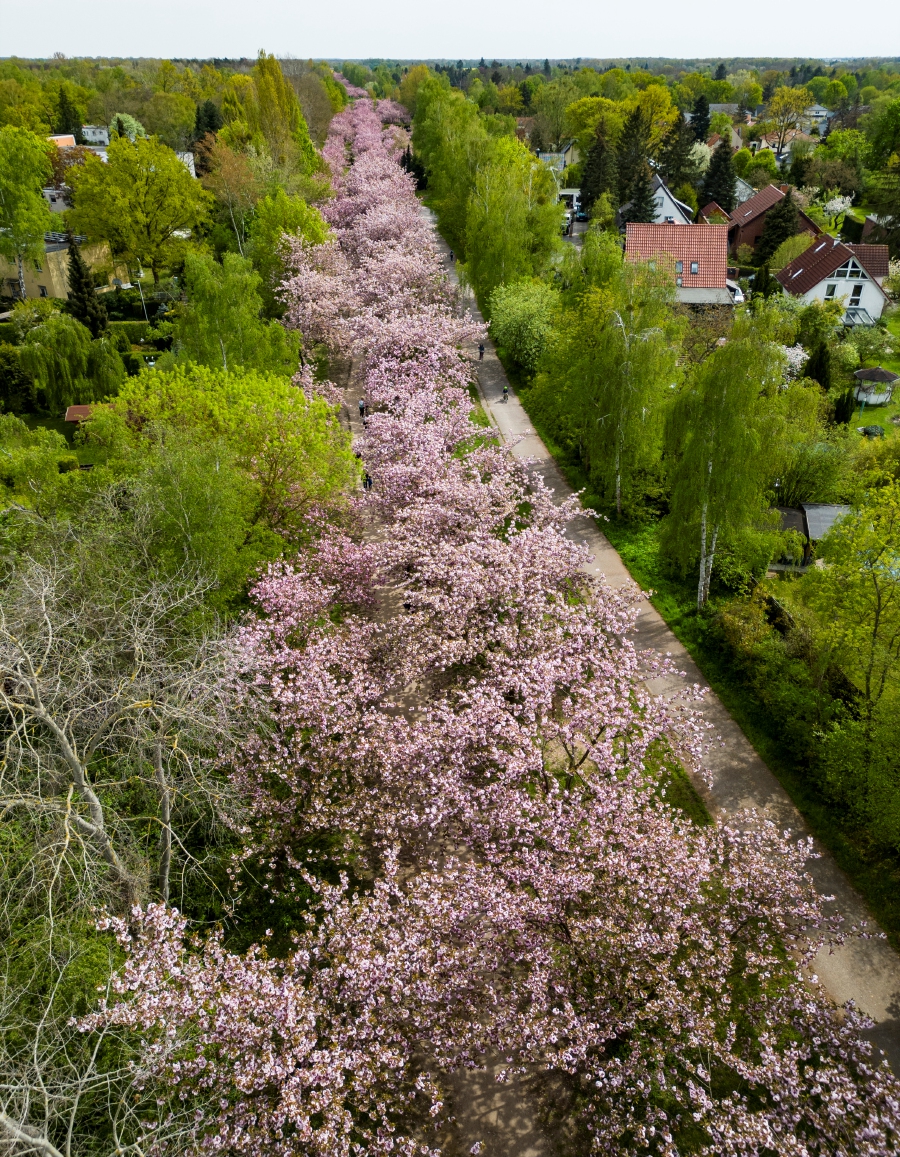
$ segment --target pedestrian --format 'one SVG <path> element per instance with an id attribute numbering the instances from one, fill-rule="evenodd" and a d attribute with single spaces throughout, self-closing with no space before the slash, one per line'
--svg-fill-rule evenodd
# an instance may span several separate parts
<path id="1" fill-rule="evenodd" d="M 373 480 L 371 476 L 368 472 L 365 472 L 364 479 L 364 489 L 367 491 L 371 491 L 373 484 Z"/>
<path id="2" fill-rule="evenodd" d="M 365 400 L 361 398 L 358 403 L 359 411 L 359 415 L 362 419 L 365 413 L 366 405 Z"/>
<path id="3" fill-rule="evenodd" d="M 479 361 L 483 361 L 485 349 L 484 343 L 480 343 L 478 348 L 479 354 Z"/>
<path id="4" fill-rule="evenodd" d="M 508 384 L 504 382 L 503 389 L 503 402 L 506 403 L 508 402 Z"/>
<path id="5" fill-rule="evenodd" d="M 451 264 L 453 264 L 455 259 L 454 251 L 451 249 L 449 253 L 449 256 Z"/>

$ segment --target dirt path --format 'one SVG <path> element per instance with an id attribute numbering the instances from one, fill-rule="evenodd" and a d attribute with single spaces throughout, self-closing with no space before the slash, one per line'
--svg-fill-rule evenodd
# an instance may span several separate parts
<path id="1" fill-rule="evenodd" d="M 690 656 L 650 603 L 642 602 L 635 632 L 636 646 L 669 654 L 689 682 L 707 689 L 702 712 L 723 742 L 710 750 L 706 763 L 712 775 L 711 788 L 694 779 L 711 812 L 721 820 L 752 807 L 770 817 L 779 828 L 801 838 L 811 834 L 798 810 L 712 690 Z M 900 1073 L 900 958 L 884 939 L 854 940 L 830 954 L 823 950 L 815 961 L 816 972 L 833 999 L 840 1004 L 851 1000 L 877 1023 L 869 1035 L 884 1051 L 896 1072 Z M 479 387 L 486 413 L 504 440 L 522 439 L 513 449 L 514 455 L 533 459 L 535 469 L 560 501 L 572 492 L 512 390 L 504 404 L 502 390 L 506 375 L 491 342 L 487 341 L 484 360 L 479 366 Z M 808 866 L 821 895 L 831 898 L 849 926 L 872 920 L 863 902 L 826 850 L 816 842 L 819 857 Z M 571 525 L 569 537 L 588 544 L 593 556 L 588 572 L 603 576 L 613 588 L 632 580 L 620 557 L 592 519 L 585 518 Z M 653 693 L 667 695 L 683 684 L 675 678 L 650 683 Z M 456 280 L 446 245 L 434 230 L 452 280 Z M 483 320 L 471 296 L 468 309 L 476 319 Z M 422 212 L 434 222 L 433 215 L 423 207 Z"/>

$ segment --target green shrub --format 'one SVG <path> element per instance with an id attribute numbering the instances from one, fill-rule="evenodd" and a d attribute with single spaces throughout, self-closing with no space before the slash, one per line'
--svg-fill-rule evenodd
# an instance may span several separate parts
<path id="1" fill-rule="evenodd" d="M 140 343 L 142 339 L 146 339 L 151 327 L 147 321 L 111 321 L 109 325 L 110 331 L 114 337 L 125 336 L 129 345 Z"/>

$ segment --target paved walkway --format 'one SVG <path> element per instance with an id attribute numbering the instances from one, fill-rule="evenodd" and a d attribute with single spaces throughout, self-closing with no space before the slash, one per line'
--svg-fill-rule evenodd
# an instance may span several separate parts
<path id="1" fill-rule="evenodd" d="M 714 816 L 723 820 L 743 809 L 754 808 L 800 839 L 810 834 L 800 813 L 714 693 L 688 653 L 647 600 L 642 601 L 635 631 L 636 647 L 670 654 L 689 684 L 698 684 L 707 690 L 701 711 L 722 741 L 709 751 L 705 764 L 712 776 L 711 788 L 695 778 L 696 785 Z M 877 1023 L 869 1036 L 884 1050 L 896 1072 L 900 1072 L 900 958 L 883 939 L 853 940 L 831 953 L 823 950 L 815 961 L 815 971 L 834 1000 L 841 1005 L 850 999 Z M 479 390 L 488 416 L 504 440 L 522 439 L 512 450 L 516 456 L 530 458 L 550 489 L 562 500 L 572 492 L 512 390 L 507 403 L 503 403 L 502 388 L 507 379 L 491 342 L 487 341 L 484 360 L 479 366 Z M 867 920 L 876 927 L 863 902 L 825 849 L 816 843 L 819 858 L 810 863 L 809 870 L 821 895 L 834 897 L 834 905 L 850 926 Z M 587 571 L 604 577 L 613 588 L 632 580 L 621 559 L 591 517 L 574 521 L 569 532 L 573 539 L 587 543 L 594 557 Z M 680 679 L 652 681 L 650 689 L 663 696 L 684 685 Z M 449 250 L 435 230 L 452 279 L 457 280 L 449 262 Z M 472 298 L 468 308 L 476 319 L 483 320 Z M 421 212 L 435 220 L 424 206 Z"/>

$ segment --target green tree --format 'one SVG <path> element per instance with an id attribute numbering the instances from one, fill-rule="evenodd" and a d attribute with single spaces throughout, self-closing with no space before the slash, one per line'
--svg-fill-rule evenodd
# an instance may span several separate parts
<path id="1" fill-rule="evenodd" d="M 208 255 L 189 253 L 185 261 L 186 302 L 179 306 L 174 337 L 178 360 L 235 370 L 240 368 L 274 372 L 288 376 L 296 372 L 299 355 L 299 339 L 276 322 L 266 323 L 260 319 L 262 301 L 259 291 L 261 279 L 249 260 L 232 253 L 225 254 L 222 266 Z"/>
<path id="2" fill-rule="evenodd" d="M 602 500 L 620 514 L 641 500 L 644 477 L 659 466 L 663 417 L 671 385 L 677 379 L 678 333 L 671 309 L 675 286 L 667 270 L 641 262 L 623 264 L 617 240 L 609 235 L 588 233 L 580 260 L 580 278 L 566 276 L 565 281 L 579 287 L 566 291 L 553 342 L 535 383 L 535 407 L 583 462 Z"/>
<path id="3" fill-rule="evenodd" d="M 771 439 L 767 437 L 771 420 L 766 398 L 782 384 L 782 361 L 766 331 L 765 318 L 761 323 L 750 314 L 737 318 L 731 338 L 701 362 L 676 399 L 667 430 L 669 473 L 671 485 L 670 512 L 664 523 L 664 545 L 669 555 L 687 571 L 699 563 L 697 606 L 702 607 L 709 597 L 711 577 L 721 537 L 738 533 L 761 521 L 768 505 L 764 491 L 770 474 Z"/>
<path id="4" fill-rule="evenodd" d="M 649 167 L 646 163 L 638 171 L 632 183 L 632 197 L 629 203 L 622 208 L 621 217 L 624 222 L 635 222 L 652 223 L 655 219 L 657 208 L 653 193 L 651 172 Z"/>
<path id="5" fill-rule="evenodd" d="M 77 145 L 82 144 L 82 118 L 71 97 L 66 85 L 60 87 L 56 125 L 56 132 L 60 134 L 71 134 L 74 138 Z"/>
<path id="6" fill-rule="evenodd" d="M 780 154 L 784 149 L 789 134 L 797 129 L 810 103 L 810 92 L 804 87 L 795 87 L 779 86 L 774 92 L 766 110 L 766 121 L 770 123 L 777 138 L 777 147 L 775 151 Z"/>
<path id="7" fill-rule="evenodd" d="M 70 404 L 94 402 L 116 393 L 125 376 L 124 366 L 110 339 L 104 336 L 92 342 L 90 331 L 75 318 L 55 313 L 25 335 L 20 351 L 21 365 L 42 395 L 45 408 L 59 415 Z"/>
<path id="8" fill-rule="evenodd" d="M 633 199 L 635 184 L 642 178 L 650 152 L 650 140 L 652 127 L 649 118 L 641 106 L 635 106 L 625 122 L 618 145 L 617 156 L 618 161 L 619 203 L 624 204 Z"/>
<path id="9" fill-rule="evenodd" d="M 52 229 L 51 214 L 42 193 L 43 186 L 52 178 L 49 152 L 54 146 L 27 129 L 4 125 L 0 130 L 0 254 L 17 266 L 20 298 L 26 297 L 24 272 L 25 264 L 37 265 L 44 256 L 44 233 Z"/>
<path id="10" fill-rule="evenodd" d="M 133 266 L 149 266 L 156 283 L 162 269 L 179 258 L 185 249 L 185 242 L 179 234 L 196 228 L 206 221 L 212 198 L 191 175 L 175 153 L 155 139 L 138 138 L 133 142 L 120 138 L 110 142 L 107 164 L 94 156 L 88 157 L 83 166 L 71 169 L 71 179 L 75 202 L 69 218 L 72 227 L 92 239 L 108 241 L 114 254 L 121 255 Z"/>
<path id="11" fill-rule="evenodd" d="M 767 212 L 762 234 L 755 250 L 755 256 L 758 263 L 764 263 L 773 256 L 783 242 L 799 233 L 799 212 L 793 197 L 793 192 L 790 188 L 783 198 Z"/>
<path id="12" fill-rule="evenodd" d="M 753 280 L 752 296 L 753 300 L 764 300 L 770 297 L 780 295 L 783 291 L 781 285 L 771 273 L 769 264 L 764 262 L 758 269 Z"/>
<path id="13" fill-rule="evenodd" d="M 723 139 L 715 149 L 703 183 L 702 195 L 705 203 L 714 201 L 727 212 L 731 213 L 736 203 L 735 179 L 730 142 Z"/>
<path id="14" fill-rule="evenodd" d="M 328 235 L 328 228 L 317 208 L 308 205 L 300 196 L 291 196 L 280 186 L 257 202 L 249 233 L 249 254 L 262 279 L 261 288 L 266 315 L 274 316 L 281 312 L 274 292 L 284 273 L 283 251 L 286 236 L 300 238 L 312 245 L 324 243 Z"/>
<path id="15" fill-rule="evenodd" d="M 33 407 L 34 399 L 34 390 L 32 380 L 22 367 L 19 347 L 9 343 L 0 343 L 0 410 L 17 414 L 25 413 Z"/>
<path id="16" fill-rule="evenodd" d="M 74 238 L 69 234 L 68 266 L 68 294 L 67 311 L 90 331 L 92 337 L 96 338 L 108 328 L 108 316 L 105 306 L 97 296 L 91 273 Z"/>
<path id="17" fill-rule="evenodd" d="M 699 141 L 705 143 L 709 136 L 710 118 L 709 102 L 706 96 L 702 94 L 696 98 L 693 108 L 690 126 L 693 132 L 695 141 Z"/>
<path id="18" fill-rule="evenodd" d="M 360 468 L 336 411 L 320 397 L 309 398 L 284 376 L 247 370 L 238 371 L 194 365 L 179 365 L 168 371 L 153 370 L 128 379 L 113 405 L 88 425 L 94 440 L 126 440 L 141 448 L 141 431 L 160 426 L 182 432 L 189 439 L 224 442 L 257 488 L 255 521 L 262 520 L 269 530 L 294 541 L 309 530 L 307 519 L 318 507 L 342 505 L 345 492 L 357 482 Z"/>
<path id="19" fill-rule="evenodd" d="M 696 157 L 692 155 L 692 149 L 696 139 L 691 127 L 686 121 L 683 114 L 679 111 L 677 118 L 664 140 L 659 153 L 660 170 L 664 179 L 671 189 L 675 189 L 685 184 L 694 184 L 698 177 Z"/>
<path id="20" fill-rule="evenodd" d="M 195 118 L 194 133 L 195 140 L 201 140 L 209 133 L 215 134 L 222 128 L 224 121 L 219 107 L 211 100 L 206 100 L 197 106 Z"/>
<path id="21" fill-rule="evenodd" d="M 895 258 L 900 257 L 900 161 L 897 161 L 876 177 L 869 195 L 869 199 L 878 222 L 874 240 L 888 244 L 891 257 Z"/>
<path id="22" fill-rule="evenodd" d="M 587 157 L 581 182 L 581 206 L 589 214 L 597 200 L 604 193 L 615 196 L 617 192 L 618 182 L 617 167 L 615 151 L 608 139 L 601 122 L 597 128 L 594 139 Z"/>
<path id="23" fill-rule="evenodd" d="M 261 51 L 250 76 L 237 74 L 231 78 L 223 96 L 224 137 L 231 146 L 252 144 L 258 149 L 265 149 L 277 165 L 295 167 L 301 172 L 310 173 L 320 168 L 320 159 L 314 147 L 294 89 L 284 75 L 276 58 Z"/>
<path id="24" fill-rule="evenodd" d="M 825 341 L 819 341 L 815 347 L 806 364 L 804 371 L 805 376 L 818 382 L 826 393 L 830 390 L 833 383 L 833 373 L 831 355 L 829 347 Z"/>
<path id="25" fill-rule="evenodd" d="M 501 137 L 491 141 L 477 170 L 468 208 L 466 227 L 466 260 L 463 271 L 482 302 L 487 303 L 493 290 L 499 285 L 523 279 L 541 272 L 558 244 L 564 210 L 557 202 L 553 174 L 533 156 L 525 146 L 513 138 Z"/>
<path id="26" fill-rule="evenodd" d="M 891 99 L 882 100 L 865 119 L 864 128 L 872 149 L 872 162 L 875 167 L 882 167 L 888 163 L 892 155 L 900 153 L 900 96 L 896 96 Z"/>
<path id="27" fill-rule="evenodd" d="M 502 347 L 511 361 L 526 374 L 533 374 L 552 334 L 552 318 L 558 295 L 544 282 L 529 281 L 500 286 L 493 291 L 490 298 L 491 334 L 498 346 Z"/>
<path id="28" fill-rule="evenodd" d="M 146 137 L 147 133 L 142 123 L 130 114 L 119 112 L 114 115 L 110 123 L 111 133 L 123 139 L 134 141 L 141 137 Z"/>

